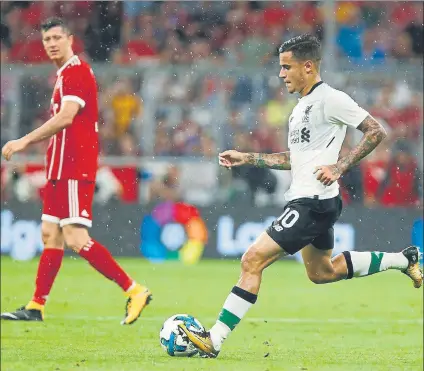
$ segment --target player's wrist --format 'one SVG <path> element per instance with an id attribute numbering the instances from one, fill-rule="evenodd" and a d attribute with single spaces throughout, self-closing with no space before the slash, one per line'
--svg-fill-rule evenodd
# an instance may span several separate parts
<path id="1" fill-rule="evenodd" d="M 241 165 L 244 165 L 249 164 L 254 165 L 255 159 L 255 154 L 253 153 L 246 153 L 240 152 L 241 156 L 240 157 Z"/>
<path id="2" fill-rule="evenodd" d="M 343 175 L 347 169 L 348 168 L 344 165 L 338 162 L 339 163 L 335 163 L 337 164 L 335 165 L 341 176 L 342 175 Z"/>
<path id="3" fill-rule="evenodd" d="M 25 147 L 29 145 L 31 143 L 31 139 L 30 134 L 28 134 L 26 135 L 22 137 L 21 136 L 21 140 L 23 144 Z"/>

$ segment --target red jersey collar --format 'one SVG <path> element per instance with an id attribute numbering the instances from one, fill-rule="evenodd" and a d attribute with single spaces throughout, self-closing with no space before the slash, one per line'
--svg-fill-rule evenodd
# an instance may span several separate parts
<path id="1" fill-rule="evenodd" d="M 57 72 L 57 76 L 59 76 L 63 70 L 77 58 L 79 57 L 77 55 L 73 55 L 72 57 L 68 59 L 65 63 Z"/>

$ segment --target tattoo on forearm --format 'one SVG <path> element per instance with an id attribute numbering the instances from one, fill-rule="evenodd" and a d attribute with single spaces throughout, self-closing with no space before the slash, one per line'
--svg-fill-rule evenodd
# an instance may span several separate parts
<path id="1" fill-rule="evenodd" d="M 267 168 L 279 170 L 291 170 L 290 159 L 290 152 L 285 152 L 281 153 L 266 154 L 260 153 L 247 153 L 247 163 L 254 166 L 263 168 Z"/>
<path id="2" fill-rule="evenodd" d="M 385 130 L 375 119 L 368 115 L 364 120 L 358 127 L 364 134 L 360 142 L 356 147 L 351 150 L 349 154 L 342 158 L 338 161 L 337 166 L 343 173 L 350 168 L 355 164 L 365 157 L 374 150 L 377 146 L 387 135 Z"/>

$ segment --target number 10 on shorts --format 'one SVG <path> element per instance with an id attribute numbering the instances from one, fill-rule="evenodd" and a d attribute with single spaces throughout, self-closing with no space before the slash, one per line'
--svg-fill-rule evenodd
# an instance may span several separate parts
<path id="1" fill-rule="evenodd" d="M 277 220 L 273 227 L 277 232 L 281 231 L 285 228 L 291 228 L 296 222 L 299 218 L 300 216 L 297 210 L 289 209 L 291 208 L 286 208 L 283 213 Z"/>

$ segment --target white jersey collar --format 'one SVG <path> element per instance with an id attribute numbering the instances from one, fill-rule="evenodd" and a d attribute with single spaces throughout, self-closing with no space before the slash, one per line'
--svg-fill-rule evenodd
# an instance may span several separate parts
<path id="1" fill-rule="evenodd" d="M 324 80 L 323 82 L 322 80 L 314 84 L 308 93 L 304 96 L 299 98 L 299 100 L 303 99 L 311 95 L 315 90 L 316 89 L 320 86 L 324 84 Z"/>

